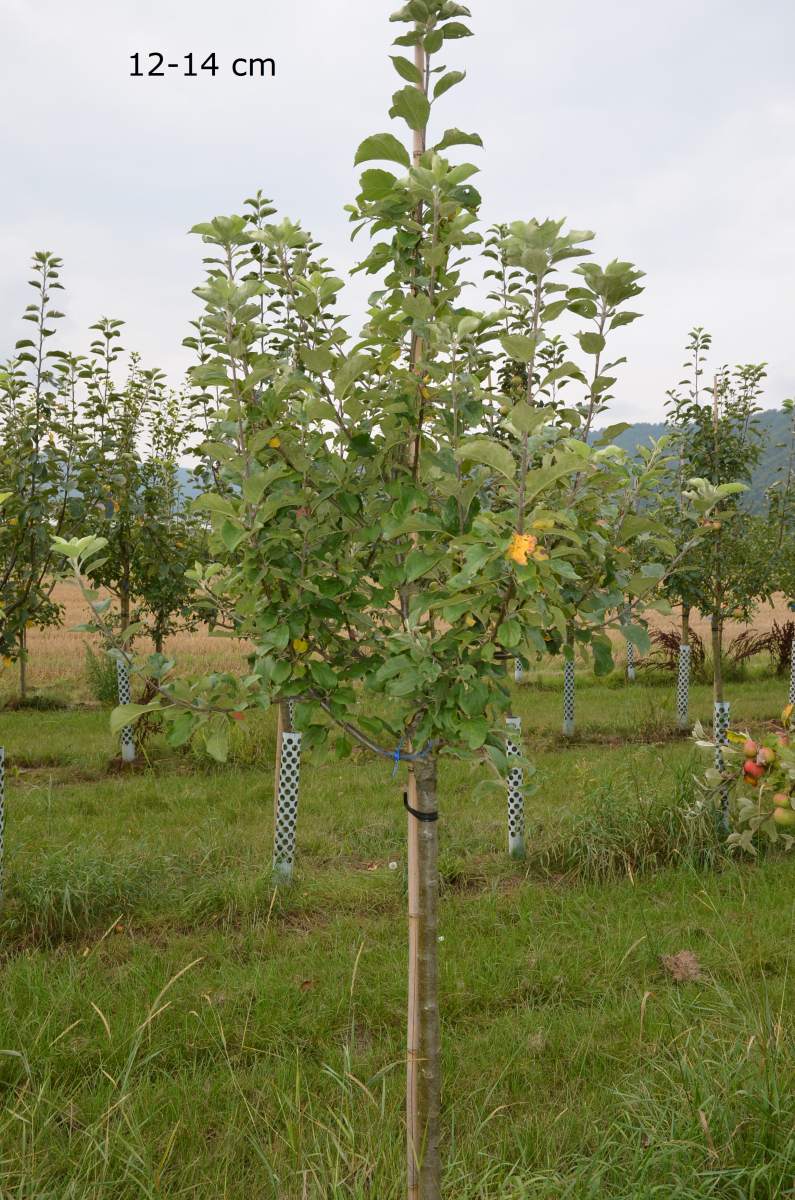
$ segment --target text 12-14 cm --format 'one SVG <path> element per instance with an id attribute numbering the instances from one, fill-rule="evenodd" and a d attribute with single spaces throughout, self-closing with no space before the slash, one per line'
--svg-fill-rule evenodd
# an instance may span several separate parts
<path id="1" fill-rule="evenodd" d="M 199 77 L 202 72 L 213 77 L 223 69 L 218 63 L 216 54 L 212 52 L 201 61 L 192 52 L 181 56 L 175 61 L 166 61 L 166 57 L 157 51 L 144 54 L 136 52 L 130 56 L 134 67 L 129 74 L 134 77 L 146 77 L 163 78 L 170 73 L 178 73 L 188 77 Z M 255 78 L 276 77 L 276 59 L 268 57 L 251 57 L 241 56 L 231 61 L 231 73 L 238 78 Z"/>

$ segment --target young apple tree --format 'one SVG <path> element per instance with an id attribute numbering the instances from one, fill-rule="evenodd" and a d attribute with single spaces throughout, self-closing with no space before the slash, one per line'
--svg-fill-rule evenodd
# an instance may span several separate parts
<path id="1" fill-rule="evenodd" d="M 596 522 L 606 512 L 620 520 L 629 469 L 620 451 L 592 446 L 522 397 L 505 416 L 512 434 L 508 441 L 490 420 L 495 398 L 483 352 L 483 340 L 500 334 L 500 314 L 476 312 L 464 303 L 464 267 L 480 243 L 475 165 L 451 163 L 445 151 L 480 139 L 453 128 L 430 139 L 431 115 L 463 73 L 436 64 L 441 51 L 469 33 L 466 7 L 448 0 L 411 0 L 392 18 L 404 26 L 393 62 L 400 79 L 389 114 L 409 127 L 410 149 L 392 132 L 375 133 L 360 145 L 355 161 L 366 166 L 350 214 L 356 233 L 367 230 L 372 240 L 358 268 L 375 281 L 364 327 L 352 338 L 338 310 L 342 285 L 301 226 L 289 220 L 255 222 L 250 214 L 216 218 L 195 228 L 209 248 L 206 281 L 195 291 L 203 303 L 203 363 L 193 372 L 197 385 L 218 397 L 219 410 L 206 447 L 217 483 L 196 504 L 211 520 L 213 562 L 197 564 L 192 576 L 200 593 L 235 633 L 254 644 L 251 669 L 242 679 L 215 673 L 194 681 L 173 679 L 169 664 L 149 664 L 160 690 L 148 711 L 158 710 L 174 743 L 201 731 L 209 752 L 223 759 L 229 722 L 254 708 L 294 701 L 296 728 L 312 746 L 335 736 L 337 753 L 347 755 L 356 743 L 408 770 L 409 962 L 407 1117 L 407 1187 L 410 1198 L 437 1200 L 441 1188 L 438 963 L 438 767 L 449 756 L 481 758 L 494 769 L 497 788 L 507 767 L 503 719 L 510 706 L 504 659 L 547 649 L 544 631 L 586 627 L 596 653 L 610 653 L 605 628 L 619 596 L 637 595 L 631 572 L 606 565 L 612 554 L 608 535 Z M 584 614 L 567 598 L 566 585 L 586 577 L 596 581 Z M 90 539 L 61 545 L 78 570 L 102 545 Z M 543 319 L 517 346 L 533 377 L 531 345 L 545 337 Z M 644 495 L 658 472 L 656 460 L 636 470 L 634 489 Z M 627 530 L 627 545 L 638 537 L 666 539 L 651 519 L 648 528 Z M 143 705 L 117 711 L 116 723 L 135 719 Z M 707 488 L 696 502 L 708 506 Z"/>
<path id="2" fill-rule="evenodd" d="M 683 555 L 679 569 L 670 581 L 670 598 L 679 598 L 683 611 L 682 646 L 688 645 L 688 619 L 691 606 L 710 617 L 713 667 L 714 736 L 716 747 L 716 770 L 722 770 L 721 745 L 725 745 L 731 711 L 724 694 L 723 665 L 723 629 L 727 618 L 748 619 L 759 601 L 771 595 L 773 558 L 761 523 L 741 508 L 737 497 L 745 490 L 761 452 L 761 436 L 755 418 L 765 376 L 764 364 L 746 364 L 716 372 L 711 389 L 700 383 L 711 338 L 700 328 L 692 329 L 688 345 L 692 383 L 685 397 L 677 389 L 669 393 L 668 418 L 679 460 L 678 472 L 681 480 L 697 475 L 723 491 L 722 499 L 711 514 L 702 518 L 710 535 L 697 551 Z M 720 822 L 723 833 L 729 833 L 729 791 L 722 793 Z M 684 675 L 680 662 L 680 687 Z"/>
<path id="3" fill-rule="evenodd" d="M 34 253 L 30 285 L 36 297 L 26 308 L 22 319 L 32 325 L 31 335 L 16 342 L 15 356 L 0 369 L 0 491 L 8 492 L 0 528 L 0 656 L 19 663 L 20 695 L 24 699 L 26 692 L 26 629 L 58 623 L 62 612 L 52 596 L 55 580 L 51 539 L 64 531 L 76 502 L 74 495 L 76 392 L 75 359 L 51 346 L 61 314 L 54 306 L 53 294 L 61 289 L 61 259 L 48 251 Z"/>

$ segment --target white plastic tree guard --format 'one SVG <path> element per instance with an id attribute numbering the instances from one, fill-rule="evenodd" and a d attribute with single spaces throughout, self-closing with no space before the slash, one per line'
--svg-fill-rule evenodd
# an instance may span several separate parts
<path id="1" fill-rule="evenodd" d="M 626 646 L 626 677 L 629 682 L 634 682 L 636 678 L 635 657 L 635 648 L 632 642 L 627 641 Z"/>
<path id="2" fill-rule="evenodd" d="M 790 659 L 790 677 L 788 697 L 788 703 L 795 704 L 795 636 L 793 640 Z"/>
<path id="3" fill-rule="evenodd" d="M 280 882 L 289 882 L 292 878 L 294 865 L 299 794 L 302 734 L 286 727 L 287 721 L 292 724 L 289 705 L 280 704 L 277 732 L 277 749 L 275 775 L 273 873 Z"/>
<path id="4" fill-rule="evenodd" d="M 0 902 L 2 901 L 4 893 L 4 839 L 5 817 L 5 751 L 3 747 L 0 747 Z"/>
<path id="5" fill-rule="evenodd" d="M 508 825 L 508 847 L 510 858 L 523 859 L 525 854 L 524 778 L 521 766 L 509 767 L 507 777 Z M 521 718 L 517 716 L 510 716 L 505 719 L 509 732 L 506 738 L 506 753 L 509 759 L 519 757 L 521 753 Z"/>
<path id="6" fill-rule="evenodd" d="M 677 681 L 676 690 L 677 714 L 677 725 L 680 730 L 687 730 L 689 726 L 689 695 L 691 668 L 691 646 L 682 644 L 679 648 Z"/>
<path id="7" fill-rule="evenodd" d="M 129 671 L 126 663 L 120 659 L 116 659 L 117 673 L 118 701 L 120 706 L 129 704 L 131 699 L 131 691 Z M 133 731 L 132 726 L 127 725 L 121 728 L 120 739 L 121 758 L 125 762 L 134 762 L 136 757 Z"/>
<path id="8" fill-rule="evenodd" d="M 574 661 L 567 658 L 564 662 L 563 716 L 563 734 L 567 737 L 573 736 L 575 729 L 575 666 Z"/>
<path id="9" fill-rule="evenodd" d="M 521 659 L 517 658 L 514 661 L 514 681 L 518 684 L 522 682 L 523 678 L 523 667 Z"/>
<path id="10" fill-rule="evenodd" d="M 723 749 L 728 740 L 727 736 L 730 720 L 730 703 L 726 701 L 716 701 L 714 707 L 713 734 L 715 746 L 715 769 L 722 773 L 725 769 Z M 729 833 L 729 788 L 726 784 L 721 787 L 720 798 L 719 828 L 725 836 Z"/>

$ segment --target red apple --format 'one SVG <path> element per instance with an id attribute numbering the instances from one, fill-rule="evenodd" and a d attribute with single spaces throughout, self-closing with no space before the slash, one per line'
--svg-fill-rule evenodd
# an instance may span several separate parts
<path id="1" fill-rule="evenodd" d="M 776 757 L 776 753 L 774 749 L 770 747 L 764 746 L 760 748 L 757 757 L 757 761 L 765 765 L 769 765 L 775 761 Z"/>
<path id="2" fill-rule="evenodd" d="M 773 813 L 773 820 L 778 824 L 782 826 L 791 826 L 795 825 L 795 812 L 792 808 L 776 807 Z"/>
<path id="3" fill-rule="evenodd" d="M 774 805 L 779 807 L 790 808 L 790 797 L 788 793 L 784 792 L 777 792 L 772 797 Z"/>
<path id="4" fill-rule="evenodd" d="M 752 760 L 746 760 L 743 769 L 745 775 L 755 780 L 758 780 L 764 776 L 766 767 Z"/>
<path id="5" fill-rule="evenodd" d="M 759 747 L 754 740 L 749 738 L 743 744 L 743 752 L 746 758 L 755 758 L 758 752 Z"/>

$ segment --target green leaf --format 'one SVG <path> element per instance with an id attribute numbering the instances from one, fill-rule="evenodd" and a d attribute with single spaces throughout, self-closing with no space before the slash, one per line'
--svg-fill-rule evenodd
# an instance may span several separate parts
<path id="1" fill-rule="evenodd" d="M 452 146 L 469 144 L 481 147 L 483 145 L 481 137 L 477 134 L 468 134 L 461 131 L 456 128 L 447 129 L 442 138 L 433 148 L 438 152 L 440 152 Z"/>
<path id="2" fill-rule="evenodd" d="M 463 80 L 466 74 L 464 71 L 454 70 L 443 75 L 435 84 L 433 94 L 435 100 Z"/>
<path id="3" fill-rule="evenodd" d="M 512 359 L 526 364 L 532 361 L 537 349 L 539 338 L 534 336 L 527 336 L 515 334 L 507 334 L 500 338 L 501 344 L 507 355 Z"/>
<path id="4" fill-rule="evenodd" d="M 465 720 L 461 723 L 460 730 L 470 749 L 474 750 L 480 748 L 485 743 L 489 730 L 489 726 L 487 720 L 482 717 Z"/>
<path id="5" fill-rule="evenodd" d="M 470 461 L 488 466 L 497 471 L 509 479 L 514 479 L 516 472 L 516 465 L 513 455 L 506 447 L 495 441 L 484 437 L 470 440 L 459 447 L 455 452 L 456 461 Z"/>
<path id="6" fill-rule="evenodd" d="M 112 710 L 110 717 L 110 730 L 112 734 L 116 734 L 124 727 L 132 724 L 144 714 L 158 710 L 161 706 L 159 700 L 145 705 L 132 703 L 118 706 Z"/>
<path id="7" fill-rule="evenodd" d="M 415 64 L 408 59 L 402 56 L 390 56 L 393 64 L 398 74 L 404 79 L 413 84 L 417 84 L 422 82 L 422 74 Z"/>
<path id="8" fill-rule="evenodd" d="M 641 654 L 647 654 L 651 646 L 650 638 L 647 629 L 643 626 L 632 624 L 624 624 L 621 628 L 623 634 L 626 640 L 636 647 Z"/>
<path id="9" fill-rule="evenodd" d="M 367 356 L 360 354 L 354 354 L 345 360 L 334 375 L 334 387 L 335 393 L 340 400 L 344 398 L 352 385 L 368 368 L 370 361 Z"/>
<path id="10" fill-rule="evenodd" d="M 605 338 L 600 334 L 593 332 L 584 332 L 576 335 L 582 349 L 586 353 L 592 355 L 596 355 L 602 352 L 605 346 Z"/>
<path id="11" fill-rule="evenodd" d="M 360 180 L 363 198 L 368 201 L 377 201 L 382 199 L 393 190 L 397 181 L 396 176 L 387 171 L 379 169 L 370 169 L 363 172 Z"/>
<path id="12" fill-rule="evenodd" d="M 331 369 L 334 364 L 334 355 L 326 348 L 316 349 L 301 347 L 300 352 L 300 356 L 302 361 L 309 370 L 318 373 L 322 373 Z M 366 172 L 363 174 L 368 174 L 371 172 Z"/>
<path id="13" fill-rule="evenodd" d="M 635 574 L 628 579 L 626 586 L 626 591 L 633 596 L 641 596 L 650 591 L 660 582 L 658 578 L 646 576 L 641 574 Z"/>
<path id="14" fill-rule="evenodd" d="M 360 145 L 355 156 L 354 165 L 358 165 L 363 162 L 376 160 L 387 161 L 393 161 L 408 168 L 411 162 L 409 154 L 406 148 L 393 134 L 387 132 L 372 135 L 364 140 Z"/>
<path id="15" fill-rule="evenodd" d="M 522 400 L 517 403 L 508 415 L 507 422 L 521 434 L 529 434 L 553 416 L 554 409 L 547 407 L 535 407 Z"/>
<path id="16" fill-rule="evenodd" d="M 226 498 L 207 491 L 190 502 L 190 509 L 195 512 L 204 511 L 215 512 L 229 516 L 235 516 L 235 509 L 231 502 Z"/>
<path id="17" fill-rule="evenodd" d="M 445 39 L 456 39 L 473 36 L 471 30 L 461 22 L 451 21 L 442 27 L 442 29 Z"/>
<path id="18" fill-rule="evenodd" d="M 227 762 L 229 742 L 229 727 L 225 724 L 217 728 L 205 736 L 205 749 L 209 756 L 221 763 Z"/>
<path id="19" fill-rule="evenodd" d="M 413 131 L 423 131 L 427 125 L 430 112 L 430 102 L 422 90 L 414 86 L 409 85 L 393 94 L 393 104 L 389 111 L 389 115 L 394 118 L 402 118 Z"/>
<path id="20" fill-rule="evenodd" d="M 594 655 L 594 669 L 596 676 L 600 677 L 608 675 L 614 670 L 614 662 L 612 654 L 612 648 L 608 639 L 598 638 L 593 638 L 592 647 Z"/>
<path id="21" fill-rule="evenodd" d="M 221 537 L 224 544 L 229 551 L 233 552 L 244 539 L 247 535 L 246 529 L 240 527 L 225 519 L 221 529 Z"/>
<path id="22" fill-rule="evenodd" d="M 444 555 L 439 553 L 427 554 L 421 550 L 413 549 L 407 557 L 405 564 L 405 582 L 410 583 L 428 572 Z"/>
<path id="23" fill-rule="evenodd" d="M 514 648 L 520 644 L 522 636 L 522 628 L 520 622 L 515 618 L 509 618 L 500 623 L 496 632 L 497 639 L 500 644 L 507 649 Z"/>

